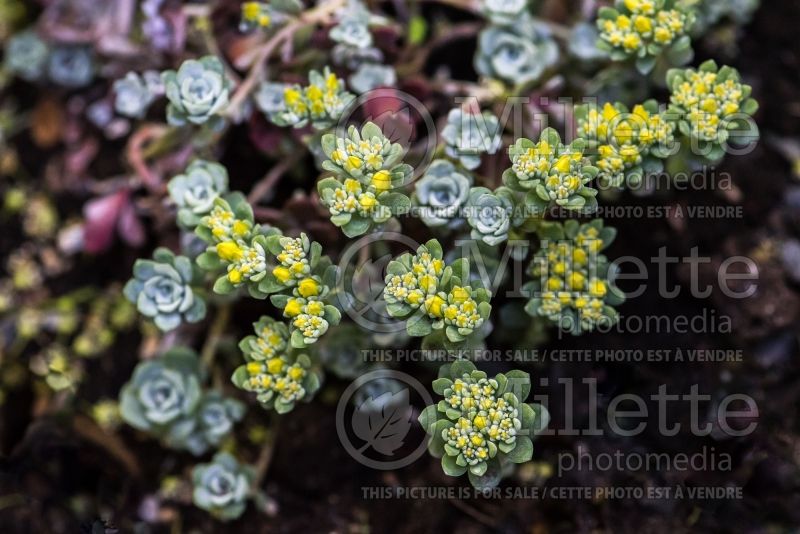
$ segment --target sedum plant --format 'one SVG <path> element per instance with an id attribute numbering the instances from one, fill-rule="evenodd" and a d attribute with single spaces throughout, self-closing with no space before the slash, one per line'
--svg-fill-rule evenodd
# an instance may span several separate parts
<path id="1" fill-rule="evenodd" d="M 642 74 L 651 72 L 660 58 L 672 65 L 679 66 L 691 61 L 693 54 L 689 33 L 695 19 L 694 11 L 673 0 L 617 0 L 614 8 L 606 7 L 599 10 L 597 23 L 600 34 L 599 47 L 609 52 L 611 60 L 620 61 L 635 59 L 636 67 Z"/>
<path id="2" fill-rule="evenodd" d="M 190 59 L 183 62 L 177 71 L 169 70 L 161 74 L 169 104 L 167 110 L 167 120 L 170 125 L 181 126 L 188 123 L 199 125 L 206 123 L 213 117 L 221 112 L 228 103 L 230 86 L 230 82 L 227 77 L 222 62 L 215 56 L 206 56 L 196 60 Z"/>
<path id="3" fill-rule="evenodd" d="M 445 142 L 445 153 L 456 161 L 467 170 L 474 170 L 480 166 L 480 153 L 495 154 L 501 143 L 500 130 L 498 118 L 492 113 L 486 111 L 480 114 L 466 112 L 460 108 L 455 108 L 448 113 L 446 125 L 442 131 L 442 137 Z"/>
<path id="4" fill-rule="evenodd" d="M 309 402 L 321 385 L 319 377 L 311 367 L 311 361 L 306 354 L 295 354 L 289 343 L 289 331 L 286 324 L 267 317 L 262 317 L 260 321 L 254 323 L 255 335 L 246 336 L 239 345 L 245 357 L 246 363 L 235 370 L 232 379 L 234 384 L 245 391 L 256 393 L 256 398 L 262 406 L 282 414 L 292 410 L 297 401 Z"/>
<path id="5" fill-rule="evenodd" d="M 493 191 L 483 187 L 473 187 L 470 191 L 465 208 L 468 223 L 471 228 L 471 237 L 491 246 L 496 246 L 507 240 L 512 227 L 516 225 L 515 202 L 514 194 L 509 188 L 501 187 Z"/>
<path id="6" fill-rule="evenodd" d="M 178 223 L 185 228 L 194 229 L 200 222 L 201 218 L 209 213 L 213 209 L 215 201 L 228 192 L 228 173 L 224 166 L 204 160 L 195 160 L 186 168 L 185 172 L 172 178 L 167 186 L 171 198 L 178 207 Z"/>
<path id="7" fill-rule="evenodd" d="M 489 78 L 495 78 L 516 86 L 528 85 L 539 81 L 547 70 L 556 64 L 559 58 L 559 49 L 546 26 L 525 15 L 516 20 L 514 26 L 490 26 L 480 33 L 478 41 L 478 51 L 475 57 L 474 66 L 478 73 Z"/>
<path id="8" fill-rule="evenodd" d="M 392 143 L 374 123 L 368 122 L 359 130 L 353 126 L 349 127 L 346 135 L 325 134 L 322 138 L 322 148 L 327 159 L 321 164 L 323 168 L 333 173 L 335 177 L 321 180 L 317 186 L 322 204 L 329 209 L 332 223 L 342 229 L 346 236 L 353 237 L 363 234 L 377 226 L 387 222 L 394 215 L 406 212 L 410 206 L 410 200 L 404 193 L 396 191 L 408 182 L 412 173 L 412 167 L 401 162 L 403 147 L 396 143 Z"/>
<path id="9" fill-rule="evenodd" d="M 443 330 L 449 343 L 460 344 L 475 334 L 488 318 L 491 311 L 490 293 L 469 279 L 469 265 L 467 259 L 459 259 L 446 267 L 442 256 L 442 248 L 438 241 L 432 239 L 418 248 L 415 254 L 405 253 L 389 263 L 385 280 L 384 298 L 387 303 L 387 311 L 393 317 L 406 320 L 406 330 L 410 336 L 422 337 Z"/>
<path id="10" fill-rule="evenodd" d="M 14 35 L 9 39 L 6 45 L 4 64 L 7 70 L 28 81 L 37 81 L 41 79 L 45 72 L 47 61 L 50 50 L 47 44 L 33 31 L 28 30 Z"/>
<path id="11" fill-rule="evenodd" d="M 251 486 L 256 476 L 255 470 L 250 466 L 241 464 L 230 454 L 226 452 L 220 452 L 214 456 L 211 463 L 196 465 L 192 471 L 193 492 L 192 499 L 196 506 L 209 512 L 216 518 L 225 521 L 236 519 L 242 515 L 246 507 L 246 501 L 251 495 Z"/>
<path id="12" fill-rule="evenodd" d="M 595 329 L 599 325 L 612 325 L 619 316 L 613 307 L 624 302 L 624 295 L 613 283 L 613 275 L 606 257 L 600 253 L 613 242 L 617 232 L 612 228 L 604 227 L 602 219 L 595 219 L 589 223 L 581 224 L 572 219 L 563 223 L 550 223 L 540 230 L 544 238 L 540 250 L 535 254 L 530 267 L 533 280 L 522 288 L 533 296 L 524 309 L 532 316 L 545 318 L 574 334 Z"/>
<path id="13" fill-rule="evenodd" d="M 530 0 L 482 0 L 481 5 L 483 14 L 494 24 L 504 26 L 512 26 L 525 14 Z"/>
<path id="14" fill-rule="evenodd" d="M 140 313 L 152 319 L 158 328 L 164 331 L 173 330 L 183 322 L 195 323 L 205 318 L 206 309 L 205 300 L 195 293 L 192 285 L 196 278 L 191 260 L 183 256 L 177 256 L 165 248 L 159 248 L 154 252 L 153 260 L 136 260 L 133 271 L 134 277 L 126 285 L 124 289 L 125 296 L 136 305 Z"/>
<path id="15" fill-rule="evenodd" d="M 489 378 L 485 372 L 477 370 L 474 364 L 464 359 L 440 366 L 438 379 L 433 382 L 433 390 L 444 398 L 437 404 L 426 407 L 419 416 L 419 422 L 430 436 L 428 448 L 433 457 L 441 458 L 442 469 L 447 475 L 456 477 L 467 474 L 471 484 L 477 488 L 486 489 L 498 485 L 506 465 L 528 462 L 532 457 L 534 436 L 546 428 L 549 421 L 549 414 L 542 405 L 525 403 L 531 388 L 530 375 L 521 371 L 512 371 Z"/>
<path id="16" fill-rule="evenodd" d="M 114 107 L 119 114 L 132 118 L 141 119 L 158 94 L 163 92 L 159 74 L 154 71 L 147 71 L 141 76 L 134 72 L 128 72 L 124 78 L 116 80 L 113 85 L 113 91 L 115 96 Z"/>
<path id="17" fill-rule="evenodd" d="M 309 72 L 309 85 L 305 87 L 271 83 L 263 84 L 256 102 L 269 120 L 279 126 L 291 126 L 299 129 L 309 124 L 318 131 L 329 128 L 336 123 L 355 97 L 346 90 L 345 83 L 327 68 L 321 73 L 314 71 Z"/>
<path id="18" fill-rule="evenodd" d="M 576 107 L 577 134 L 588 142 L 587 152 L 593 155 L 596 167 L 599 169 L 598 182 L 601 187 L 620 187 L 624 184 L 636 187 L 640 184 L 645 173 L 654 173 L 663 170 L 663 160 L 671 155 L 675 146 L 674 132 L 675 124 L 668 115 L 659 112 L 659 104 L 654 100 L 649 100 L 629 111 L 627 107 L 620 103 L 606 103 L 600 111 L 596 106 L 586 105 Z"/>
<path id="19" fill-rule="evenodd" d="M 423 176 L 415 182 L 415 193 L 413 200 L 420 218 L 427 226 L 434 228 L 457 223 L 457 219 L 468 198 L 473 179 L 469 173 L 459 170 L 450 161 L 439 159 L 432 162 Z"/>
<path id="20" fill-rule="evenodd" d="M 745 131 L 749 129 L 751 116 L 758 110 L 758 103 L 751 97 L 752 87 L 741 83 L 738 70 L 725 66 L 720 69 L 712 59 L 701 65 L 699 69 L 671 70 L 667 76 L 667 84 L 671 91 L 670 113 L 680 117 L 678 126 L 681 133 L 696 142 L 702 143 L 710 148 L 706 155 L 707 159 L 713 161 L 721 160 L 725 153 L 724 145 L 728 140 L 733 130 Z M 749 135 L 740 133 L 737 138 L 743 143 Z"/>
<path id="21" fill-rule="evenodd" d="M 596 196 L 598 191 L 588 186 L 598 174 L 598 168 L 588 164 L 588 160 L 584 157 L 585 141 L 578 138 L 569 145 L 564 145 L 558 133 L 552 128 L 543 130 L 538 143 L 524 138 L 518 139 L 514 146 L 509 149 L 512 165 L 503 175 L 503 181 L 510 189 L 527 193 L 525 199 L 526 204 L 544 211 L 551 204 L 571 210 L 592 210 L 597 206 Z"/>
<path id="22" fill-rule="evenodd" d="M 132 378 L 122 389 L 120 395 L 120 415 L 127 423 L 160 439 L 169 447 L 186 450 L 195 455 L 202 455 L 210 448 L 219 446 L 230 433 L 234 423 L 242 419 L 246 408 L 238 401 L 225 397 L 217 391 L 204 392 L 201 388 L 202 373 L 197 355 L 190 349 L 177 347 L 168 351 L 156 359 L 140 363 L 134 371 Z"/>

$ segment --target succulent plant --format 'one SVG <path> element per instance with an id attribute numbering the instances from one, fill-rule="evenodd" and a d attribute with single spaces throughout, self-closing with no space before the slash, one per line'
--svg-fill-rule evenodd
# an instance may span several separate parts
<path id="1" fill-rule="evenodd" d="M 599 10 L 597 23 L 600 34 L 598 46 L 607 51 L 612 59 L 618 61 L 635 58 L 637 69 L 644 74 L 649 73 L 655 66 L 658 59 L 663 58 L 671 65 L 678 66 L 688 63 L 693 56 L 690 38 L 688 34 L 695 20 L 694 11 L 673 0 L 617 0 L 615 8 L 605 7 Z"/>
<path id="2" fill-rule="evenodd" d="M 492 23 L 505 26 L 510 26 L 516 23 L 521 16 L 525 13 L 530 0 L 482 0 L 482 10 L 485 16 L 487 16 Z"/>
<path id="3" fill-rule="evenodd" d="M 598 169 L 590 165 L 584 155 L 585 143 L 584 139 L 576 139 L 569 145 L 564 145 L 558 133 L 552 127 L 542 131 L 538 144 L 526 138 L 518 139 L 509 151 L 513 166 L 503 174 L 503 181 L 511 189 L 527 193 L 525 198 L 526 204 L 544 210 L 552 203 L 562 208 L 589 211 L 595 208 L 597 191 L 589 186 L 598 173 Z"/>
<path id="4" fill-rule="evenodd" d="M 468 223 L 472 229 L 471 237 L 482 241 L 488 245 L 495 246 L 507 240 L 508 235 L 516 218 L 513 192 L 509 188 L 502 187 L 492 191 L 484 187 L 474 187 L 470 191 L 465 208 Z"/>
<path id="5" fill-rule="evenodd" d="M 437 404 L 426 407 L 419 417 L 420 423 L 431 437 L 428 448 L 433 457 L 441 457 L 443 471 L 449 476 L 460 476 L 467 473 L 472 486 L 482 489 L 492 488 L 498 484 L 507 465 L 524 463 L 531 460 L 533 452 L 532 439 L 549 425 L 549 414 L 543 405 L 525 403 L 532 387 L 528 373 L 516 370 L 490 378 L 468 361 L 460 360 L 441 366 L 438 379 L 433 382 L 433 391 L 445 398 Z"/>
<path id="6" fill-rule="evenodd" d="M 405 253 L 389 263 L 385 280 L 384 296 L 389 314 L 396 318 L 406 320 L 406 329 L 410 336 L 427 336 L 435 330 L 444 330 L 447 340 L 453 344 L 461 343 L 474 334 L 487 320 L 491 310 L 490 293 L 481 287 L 473 287 L 477 282 L 470 282 L 468 261 L 461 258 L 448 267 L 443 262 L 441 245 L 435 240 L 431 240 L 418 248 L 416 254 Z"/>
<path id="7" fill-rule="evenodd" d="M 475 67 L 478 73 L 491 78 L 496 78 L 515 85 L 525 85 L 539 81 L 547 69 L 555 65 L 559 57 L 559 50 L 547 27 L 526 15 L 519 18 L 512 27 L 491 26 L 481 32 L 478 41 L 478 51 L 475 57 Z"/>
<path id="8" fill-rule="evenodd" d="M 92 48 L 80 45 L 61 45 L 53 49 L 49 55 L 47 68 L 49 80 L 57 84 L 69 88 L 78 88 L 86 86 L 93 80 L 95 67 Z"/>
<path id="9" fill-rule="evenodd" d="M 410 206 L 410 198 L 397 190 L 409 181 L 413 169 L 408 165 L 400 163 L 403 153 L 403 147 L 385 137 L 378 126 L 369 121 L 360 131 L 351 125 L 344 137 L 338 137 L 334 134 L 327 134 L 322 137 L 322 147 L 327 159 L 321 165 L 337 177 L 320 180 L 317 187 L 322 203 L 330 210 L 332 223 L 340 228 L 349 237 L 354 237 L 365 233 L 375 226 L 386 222 L 394 215 L 406 212 Z"/>
<path id="10" fill-rule="evenodd" d="M 442 137 L 445 142 L 445 152 L 448 156 L 457 160 L 465 169 L 474 170 L 480 165 L 480 154 L 484 153 L 493 154 L 497 151 L 501 143 L 500 129 L 498 118 L 490 112 L 486 111 L 480 114 L 466 112 L 460 108 L 455 108 L 448 113 L 446 125 L 442 132 Z"/>
<path id="11" fill-rule="evenodd" d="M 293 354 L 289 345 L 289 331 L 286 324 L 265 317 L 253 325 L 257 335 L 244 338 L 239 345 L 247 362 L 236 369 L 231 379 L 237 387 L 246 391 L 256 393 L 258 402 L 268 409 L 274 409 L 278 413 L 287 413 L 293 409 L 297 401 L 309 401 L 320 387 L 319 377 L 311 367 L 311 362 L 307 354 Z"/>
<path id="12" fill-rule="evenodd" d="M 337 24 L 331 28 L 329 35 L 330 39 L 343 45 L 354 48 L 363 49 L 371 47 L 373 43 L 372 36 L 369 31 L 369 25 L 371 16 L 365 5 L 357 0 L 349 0 L 347 6 Z"/>
<path id="13" fill-rule="evenodd" d="M 725 152 L 723 145 L 729 140 L 731 131 L 737 131 L 736 141 L 740 143 L 759 138 L 757 131 L 753 133 L 750 118 L 758 109 L 758 103 L 751 97 L 752 87 L 741 83 L 739 74 L 737 70 L 727 66 L 720 68 L 712 59 L 700 65 L 699 69 L 672 69 L 667 75 L 667 84 L 671 91 L 670 115 L 679 119 L 678 126 L 682 134 L 696 141 L 707 144 L 710 148 L 706 155 L 707 160 L 716 161 L 721 159 Z M 745 131 L 751 132 L 746 137 Z"/>
<path id="14" fill-rule="evenodd" d="M 365 93 L 377 88 L 395 86 L 397 79 L 396 71 L 393 67 L 374 63 L 362 63 L 348 79 L 351 88 L 358 93 Z"/>
<path id="15" fill-rule="evenodd" d="M 28 30 L 13 35 L 7 42 L 5 53 L 5 67 L 11 72 L 28 81 L 37 81 L 41 79 L 44 73 L 50 48 L 34 31 Z"/>
<path id="16" fill-rule="evenodd" d="M 204 394 L 198 406 L 195 416 L 195 428 L 192 433 L 187 439 L 185 447 L 193 454 L 197 456 L 202 455 L 211 448 L 218 447 L 231 432 L 234 424 L 242 419 L 246 410 L 244 404 L 234 399 L 224 397 L 220 392 L 210 391 Z"/>
<path id="17" fill-rule="evenodd" d="M 460 215 L 459 211 L 466 203 L 472 183 L 472 178 L 469 174 L 461 172 L 449 161 L 440 159 L 433 161 L 422 178 L 415 182 L 415 194 L 414 199 L 420 219 L 429 227 L 440 227 L 452 222 Z"/>
<path id="18" fill-rule="evenodd" d="M 602 187 L 619 187 L 625 183 L 635 188 L 641 183 L 643 174 L 660 172 L 663 168 L 662 160 L 668 157 L 676 147 L 674 138 L 675 122 L 659 112 L 658 103 L 654 100 L 650 100 L 640 105 L 636 105 L 631 112 L 622 104 L 606 103 L 600 111 L 596 106 L 585 105 L 576 107 L 575 112 L 579 137 L 587 141 L 587 153 L 594 155 L 595 165 L 599 169 L 598 182 Z"/>
<path id="19" fill-rule="evenodd" d="M 231 454 L 224 452 L 216 453 L 210 464 L 202 464 L 195 466 L 192 472 L 193 492 L 193 501 L 196 506 L 209 512 L 218 519 L 226 521 L 240 517 L 246 508 L 246 502 L 251 493 L 251 485 L 255 479 L 255 470 L 250 466 L 240 464 Z"/>
<path id="20" fill-rule="evenodd" d="M 142 118 L 160 90 L 161 81 L 159 75 L 153 71 L 148 71 L 141 76 L 134 72 L 128 72 L 125 77 L 114 81 L 113 88 L 115 98 L 114 103 L 115 110 L 122 115 L 133 118 Z"/>
<path id="21" fill-rule="evenodd" d="M 605 227 L 601 218 L 582 225 L 573 219 L 562 223 L 550 223 L 540 230 L 543 239 L 541 248 L 535 255 L 529 268 L 534 280 L 522 288 L 532 296 L 525 309 L 528 314 L 549 319 L 563 330 L 576 334 L 594 329 L 599 325 L 610 325 L 617 321 L 618 315 L 614 307 L 624 302 L 624 294 L 612 283 L 615 273 L 610 267 L 607 258 L 599 253 L 612 243 L 616 235 L 616 229 Z"/>
<path id="22" fill-rule="evenodd" d="M 178 221 L 184 228 L 193 229 L 200 223 L 201 218 L 211 212 L 217 199 L 228 192 L 228 173 L 224 166 L 204 160 L 195 160 L 186 168 L 185 172 L 172 178 L 167 186 L 170 196 L 178 207 Z"/>
<path id="23" fill-rule="evenodd" d="M 120 412 L 123 419 L 132 426 L 162 439 L 171 447 L 182 448 L 196 429 L 194 417 L 202 395 L 200 384 L 201 380 L 199 361 L 195 353 L 187 348 L 174 348 L 155 359 L 139 363 L 133 373 L 131 380 L 122 387 L 120 394 Z"/>
<path id="24" fill-rule="evenodd" d="M 230 84 L 221 61 L 216 56 L 206 56 L 197 60 L 191 59 L 183 62 L 177 72 L 173 70 L 168 70 L 161 74 L 169 104 L 167 110 L 167 120 L 169 124 L 177 126 L 184 126 L 187 122 L 198 125 L 203 124 L 216 115 L 228 104 Z"/>
<path id="25" fill-rule="evenodd" d="M 140 313 L 152 319 L 160 329 L 166 331 L 175 329 L 184 321 L 192 323 L 203 319 L 206 312 L 205 301 L 191 289 L 194 276 L 191 260 L 183 256 L 176 256 L 166 248 L 159 248 L 154 252 L 153 261 L 140 259 L 136 261 L 133 271 L 134 277 L 126 285 L 124 289 L 125 296 L 136 305 Z"/>
<path id="26" fill-rule="evenodd" d="M 300 128 L 310 124 L 317 130 L 329 129 L 340 117 L 355 97 L 346 90 L 345 83 L 326 67 L 322 73 L 315 71 L 309 72 L 309 85 L 305 87 L 297 85 L 292 86 L 273 83 L 262 84 L 257 97 L 257 103 L 269 120 L 279 126 L 289 126 Z M 283 100 L 278 100 L 279 91 Z"/>

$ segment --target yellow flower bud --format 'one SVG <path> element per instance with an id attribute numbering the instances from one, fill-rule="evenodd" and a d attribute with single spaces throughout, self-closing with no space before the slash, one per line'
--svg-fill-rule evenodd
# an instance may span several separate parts
<path id="1" fill-rule="evenodd" d="M 276 374 L 280 373 L 283 369 L 284 363 L 282 359 L 277 357 L 270 359 L 267 363 L 267 368 L 270 374 Z"/>
<path id="2" fill-rule="evenodd" d="M 281 283 L 286 283 L 291 277 L 291 273 L 289 269 L 282 266 L 278 266 L 273 269 L 272 273 L 275 278 Z"/>
<path id="3" fill-rule="evenodd" d="M 372 176 L 371 184 L 380 192 L 386 191 L 391 188 L 391 173 L 387 170 L 380 170 Z"/>
<path id="4" fill-rule="evenodd" d="M 302 311 L 303 305 L 300 300 L 292 298 L 288 300 L 286 305 L 284 309 L 284 314 L 290 317 L 298 316 Z"/>
<path id="5" fill-rule="evenodd" d="M 230 282 L 234 284 L 239 284 L 242 280 L 242 272 L 237 269 L 233 269 L 228 272 L 227 277 Z"/>
<path id="6" fill-rule="evenodd" d="M 243 252 L 239 245 L 231 241 L 228 241 L 217 244 L 216 249 L 217 255 L 222 259 L 228 262 L 235 262 L 240 260 L 243 256 Z"/>
<path id="7" fill-rule="evenodd" d="M 311 315 L 320 316 L 324 314 L 324 304 L 319 301 L 310 301 L 306 306 L 306 312 Z"/>
<path id="8" fill-rule="evenodd" d="M 306 298 L 318 295 L 320 290 L 319 284 L 314 280 L 310 278 L 306 278 L 298 284 L 298 291 L 300 295 Z"/>

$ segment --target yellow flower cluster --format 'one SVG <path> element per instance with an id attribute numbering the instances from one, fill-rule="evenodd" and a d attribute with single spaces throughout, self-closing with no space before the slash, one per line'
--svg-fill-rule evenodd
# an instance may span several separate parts
<path id="1" fill-rule="evenodd" d="M 471 296 L 470 289 L 458 286 L 454 286 L 448 295 L 446 304 L 441 311 L 445 324 L 454 326 L 458 328 L 464 328 L 477 329 L 485 322 L 478 312 L 478 306 L 475 300 Z"/>
<path id="2" fill-rule="evenodd" d="M 684 81 L 672 89 L 672 104 L 687 110 L 686 117 L 692 127 L 692 133 L 702 139 L 709 141 L 717 139 L 721 127 L 724 123 L 725 119 L 740 112 L 742 104 L 746 97 L 741 83 L 734 79 L 730 78 L 722 82 L 718 81 L 716 73 L 712 72 L 695 71 L 687 69 Z"/>
<path id="3" fill-rule="evenodd" d="M 308 246 L 302 238 L 284 238 L 280 241 L 283 249 L 276 257 L 279 263 L 271 272 L 280 283 L 284 284 L 308 277 L 311 269 L 308 257 Z"/>
<path id="4" fill-rule="evenodd" d="M 338 116 L 349 101 L 349 96 L 345 91 L 344 82 L 333 73 L 328 72 L 318 83 L 313 82 L 304 88 L 294 86 L 285 88 L 283 96 L 286 108 L 295 118 L 295 123 L 308 118 L 314 120 L 334 118 Z"/>
<path id="5" fill-rule="evenodd" d="M 332 215 L 338 215 L 344 213 L 357 213 L 363 217 L 371 217 L 376 211 L 380 209 L 380 202 L 377 200 L 375 192 L 369 191 L 364 191 L 361 183 L 355 179 L 349 178 L 333 193 L 332 200 L 328 203 L 328 207 Z M 378 184 L 382 189 L 385 185 L 388 190 L 388 171 L 383 170 L 373 174 L 373 182 Z M 385 175 L 387 179 L 385 183 L 381 180 L 375 180 L 376 175 L 381 177 Z"/>
<path id="6" fill-rule="evenodd" d="M 572 308 L 576 310 L 581 321 L 596 325 L 603 317 L 604 299 L 608 290 L 606 282 L 598 277 L 596 262 L 591 259 L 596 258 L 603 245 L 597 229 L 591 226 L 584 226 L 572 242 L 548 242 L 547 246 L 537 253 L 533 263 L 533 275 L 543 281 L 542 286 L 540 313 L 557 323 L 565 309 Z"/>
<path id="7" fill-rule="evenodd" d="M 292 319 L 292 325 L 300 331 L 305 339 L 312 340 L 316 340 L 326 332 L 329 326 L 328 322 L 324 318 L 325 310 L 324 303 L 313 297 L 306 298 L 300 297 L 289 298 L 284 308 L 284 316 Z M 316 288 L 317 292 L 319 288 L 317 284 Z M 300 291 L 300 287 L 296 291 Z"/>
<path id="8" fill-rule="evenodd" d="M 253 225 L 250 221 L 236 218 L 232 210 L 223 203 L 214 206 L 210 213 L 201 220 L 201 224 L 209 229 L 216 242 L 219 243 L 226 241 L 246 241 L 250 238 Z"/>
<path id="9" fill-rule="evenodd" d="M 262 245 L 255 241 L 251 247 L 242 241 L 237 242 L 233 241 L 224 241 L 216 245 L 216 251 L 218 256 L 224 261 L 228 263 L 228 268 L 227 278 L 232 284 L 237 285 L 256 276 L 265 272 L 266 268 L 266 254 Z"/>
<path id="10" fill-rule="evenodd" d="M 297 363 L 291 363 L 288 356 L 276 356 L 263 361 L 252 361 L 245 364 L 248 376 L 248 384 L 251 389 L 261 394 L 269 391 L 282 397 L 287 401 L 296 401 L 301 399 L 306 395 L 302 383 L 308 371 Z"/>
<path id="11" fill-rule="evenodd" d="M 390 171 L 382 168 L 384 164 L 384 155 L 390 143 L 388 139 L 363 139 L 356 141 L 345 137 L 343 145 L 332 152 L 331 161 L 342 168 L 348 173 L 354 176 L 368 178 L 364 183 L 369 191 L 379 194 L 391 189 L 391 175 Z"/>
<path id="12" fill-rule="evenodd" d="M 484 378 L 477 380 L 465 375 L 464 379 L 456 379 L 453 384 L 446 392 L 445 401 L 451 409 L 461 410 L 461 414 L 454 426 L 446 430 L 443 437 L 448 445 L 458 450 L 462 454 L 469 465 L 475 465 L 495 456 L 497 452 L 497 444 L 503 442 L 509 444 L 514 443 L 517 432 L 521 425 L 518 415 L 518 410 L 504 399 L 496 397 L 496 382 Z"/>
<path id="13" fill-rule="evenodd" d="M 535 145 L 520 153 L 512 155 L 512 169 L 522 183 L 533 180 L 541 179 L 551 199 L 567 199 L 576 194 L 583 186 L 585 181 L 582 175 L 583 155 L 580 151 L 566 151 L 558 152 L 557 147 L 553 146 L 546 140 L 542 139 Z"/>
<path id="14" fill-rule="evenodd" d="M 266 28 L 272 23 L 267 5 L 260 2 L 249 1 L 242 4 L 241 9 L 242 21 L 246 26 Z"/>
<path id="15" fill-rule="evenodd" d="M 675 125 L 657 113 L 651 113 L 642 105 L 636 105 L 630 113 L 610 103 L 606 103 L 602 109 L 590 108 L 585 117 L 578 121 L 578 135 L 586 139 L 598 142 L 598 167 L 604 175 L 616 176 L 631 168 L 641 165 L 644 157 L 650 153 L 651 148 L 658 146 L 665 148 L 672 144 Z"/>
<path id="16" fill-rule="evenodd" d="M 624 0 L 623 6 L 628 13 L 619 13 L 615 19 L 601 19 L 598 23 L 601 39 L 613 48 L 622 50 L 629 54 L 647 50 L 648 45 L 668 46 L 681 36 L 687 34 L 690 24 L 689 16 L 685 12 L 674 9 L 663 9 L 663 0 Z"/>
<path id="17" fill-rule="evenodd" d="M 442 306 L 447 303 L 436 294 L 440 278 L 444 269 L 444 260 L 434 258 L 430 253 L 424 252 L 411 258 L 411 271 L 404 274 L 392 276 L 388 282 L 385 292 L 398 300 L 417 308 L 424 303 L 426 311 L 434 317 L 442 317 Z"/>
<path id="18" fill-rule="evenodd" d="M 276 326 L 276 322 L 264 322 L 257 331 L 255 338 L 251 341 L 250 346 L 251 350 L 250 354 L 254 359 L 261 360 L 270 360 L 282 354 L 288 345 L 284 335 Z"/>

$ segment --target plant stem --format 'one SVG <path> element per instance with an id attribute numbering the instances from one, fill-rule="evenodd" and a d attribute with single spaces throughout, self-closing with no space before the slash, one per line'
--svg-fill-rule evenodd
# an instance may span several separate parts
<path id="1" fill-rule="evenodd" d="M 204 368 L 210 371 L 212 367 L 214 357 L 216 353 L 217 347 L 220 340 L 223 335 L 229 321 L 231 312 L 230 305 L 227 304 L 220 307 L 209 330 L 209 334 L 203 347 L 201 353 L 201 361 Z"/>

